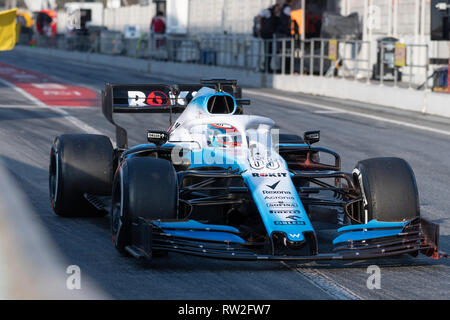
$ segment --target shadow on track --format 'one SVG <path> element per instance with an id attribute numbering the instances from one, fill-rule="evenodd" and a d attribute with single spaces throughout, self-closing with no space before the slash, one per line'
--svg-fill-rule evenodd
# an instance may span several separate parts
<path id="1" fill-rule="evenodd" d="M 35 106 L 30 106 L 29 109 L 25 108 L 5 107 L 0 107 L 0 121 L 8 121 L 21 120 L 36 119 L 59 118 L 65 117 L 63 115 L 59 114 L 50 110 L 49 110 Z"/>

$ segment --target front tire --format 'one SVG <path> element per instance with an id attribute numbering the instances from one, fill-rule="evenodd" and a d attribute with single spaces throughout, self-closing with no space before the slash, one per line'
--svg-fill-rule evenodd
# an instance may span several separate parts
<path id="1" fill-rule="evenodd" d="M 136 224 L 139 217 L 152 220 L 163 219 L 176 219 L 178 206 L 178 186 L 176 173 L 171 162 L 163 159 L 144 157 L 136 157 L 125 160 L 116 173 L 113 184 L 111 214 L 111 223 L 112 239 L 115 246 L 119 252 L 124 253 L 125 247 L 132 244 L 132 225 Z"/>
<path id="2" fill-rule="evenodd" d="M 399 221 L 412 219 L 420 216 L 420 209 L 417 185 L 413 171 L 408 163 L 404 159 L 389 157 L 384 158 L 375 158 L 359 161 L 353 173 L 356 183 L 360 186 L 363 198 L 364 206 L 363 223 L 366 223 L 373 219 L 380 221 Z"/>

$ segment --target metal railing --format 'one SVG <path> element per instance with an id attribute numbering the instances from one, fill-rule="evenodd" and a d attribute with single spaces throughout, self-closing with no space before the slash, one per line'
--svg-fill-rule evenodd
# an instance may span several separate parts
<path id="1" fill-rule="evenodd" d="M 190 63 L 235 68 L 270 74 L 316 76 L 352 79 L 356 81 L 374 82 L 384 85 L 394 86 L 428 88 L 429 67 L 428 60 L 428 44 L 405 44 L 405 64 L 400 67 L 394 64 L 394 44 L 381 41 L 377 43 L 359 40 L 340 40 L 317 38 L 302 40 L 298 38 L 281 38 L 263 39 L 240 35 L 196 36 L 191 37 L 160 34 L 143 34 L 139 39 L 125 39 L 120 32 L 103 31 L 94 36 L 76 36 L 71 38 L 59 36 L 53 39 L 40 39 L 35 43 L 39 46 L 55 47 L 59 49 L 82 51 L 164 61 Z M 373 51 L 377 51 L 377 55 L 373 56 Z"/>
<path id="2" fill-rule="evenodd" d="M 429 55 L 428 45 L 420 44 L 406 44 L 406 65 L 403 69 L 408 71 L 408 73 L 404 73 L 402 74 L 407 75 L 409 80 L 408 83 L 409 88 L 413 88 L 413 83 L 417 83 L 416 78 L 419 78 L 419 80 L 423 80 L 425 90 L 428 89 L 429 63 L 428 64 L 429 58 L 428 53 Z M 420 60 L 425 60 L 427 63 L 421 63 Z M 419 50 L 413 50 L 417 48 Z M 423 68 L 423 72 L 419 72 L 422 70 Z M 397 81 L 397 79 L 394 80 Z"/>
<path id="3" fill-rule="evenodd" d="M 238 68 L 245 68 L 243 69 L 258 71 L 258 61 L 261 55 L 260 53 L 261 43 L 258 39 L 226 36 L 210 37 L 196 37 L 190 38 L 161 35 L 154 35 L 149 38 L 149 55 L 150 59 L 178 62 L 191 63 Z"/>

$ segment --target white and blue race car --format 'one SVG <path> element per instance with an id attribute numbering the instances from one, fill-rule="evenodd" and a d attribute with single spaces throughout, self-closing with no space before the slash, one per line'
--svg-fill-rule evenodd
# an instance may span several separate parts
<path id="1" fill-rule="evenodd" d="M 103 115 L 116 127 L 116 147 L 107 136 L 83 134 L 60 135 L 56 138 L 51 150 L 49 177 L 51 204 L 56 214 L 67 217 L 110 214 L 113 244 L 121 252 L 139 258 L 147 258 L 169 252 L 175 252 L 213 258 L 245 260 L 334 260 L 363 259 L 408 254 L 415 256 L 421 253 L 434 258 L 443 257 L 438 248 L 439 226 L 421 217 L 418 192 L 413 171 L 406 161 L 398 158 L 376 158 L 359 161 L 352 173 L 341 172 L 340 156 L 331 150 L 312 145 L 320 140 L 320 131 L 305 132 L 303 137 L 278 132 L 270 118 L 243 114 L 244 107 L 250 101 L 241 99 L 241 91 L 234 80 L 213 79 L 194 85 L 121 85 L 107 84 L 102 96 Z M 115 122 L 114 113 L 170 113 L 169 130 L 147 130 L 148 143 L 128 148 L 127 131 Z M 322 228 L 329 230 L 331 224 L 336 230 L 332 239 L 318 241 Z M 172 114 L 181 114 L 172 124 Z"/>

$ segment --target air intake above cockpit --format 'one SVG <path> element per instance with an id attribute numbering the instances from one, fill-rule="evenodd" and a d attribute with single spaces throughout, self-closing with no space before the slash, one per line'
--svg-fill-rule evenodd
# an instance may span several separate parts
<path id="1" fill-rule="evenodd" d="M 235 107 L 233 98 L 227 95 L 222 95 L 217 94 L 212 96 L 208 99 L 208 112 L 212 114 L 230 114 L 234 112 Z"/>

